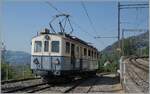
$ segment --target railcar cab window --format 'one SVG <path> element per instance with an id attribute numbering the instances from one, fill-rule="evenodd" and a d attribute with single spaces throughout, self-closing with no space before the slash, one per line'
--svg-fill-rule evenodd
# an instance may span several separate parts
<path id="1" fill-rule="evenodd" d="M 34 46 L 34 52 L 41 52 L 42 48 L 42 42 L 40 41 L 35 41 Z"/>
<path id="2" fill-rule="evenodd" d="M 84 48 L 84 56 L 87 56 L 87 50 L 88 49 Z"/>
<path id="3" fill-rule="evenodd" d="M 52 41 L 51 44 L 52 48 L 51 46 L 51 51 L 53 52 L 57 52 L 58 54 L 59 50 L 59 41 Z"/>
<path id="4" fill-rule="evenodd" d="M 70 43 L 68 42 L 66 42 L 66 48 L 65 52 L 69 54 L 70 52 Z"/>
<path id="5" fill-rule="evenodd" d="M 49 50 L 49 41 L 44 41 L 44 52 L 48 52 Z"/>

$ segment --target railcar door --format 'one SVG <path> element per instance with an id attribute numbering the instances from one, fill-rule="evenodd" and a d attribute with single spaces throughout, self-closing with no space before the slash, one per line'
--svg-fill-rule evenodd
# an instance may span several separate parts
<path id="1" fill-rule="evenodd" d="M 75 45 L 73 44 L 71 44 L 71 63 L 74 70 L 75 68 Z"/>

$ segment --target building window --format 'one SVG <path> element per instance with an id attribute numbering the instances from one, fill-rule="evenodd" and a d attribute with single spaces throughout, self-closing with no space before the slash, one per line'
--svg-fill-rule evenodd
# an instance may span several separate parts
<path id="1" fill-rule="evenodd" d="M 52 52 L 59 52 L 59 41 L 52 41 L 51 44 L 52 48 L 51 49 Z"/>
<path id="2" fill-rule="evenodd" d="M 68 42 L 66 42 L 66 50 L 65 51 L 66 53 L 70 53 L 70 43 Z"/>
<path id="3" fill-rule="evenodd" d="M 44 41 L 44 51 L 47 52 L 49 51 L 49 41 Z"/>
<path id="4" fill-rule="evenodd" d="M 84 48 L 84 56 L 87 56 L 87 50 L 88 49 Z"/>
<path id="5" fill-rule="evenodd" d="M 40 41 L 35 41 L 34 48 L 34 52 L 41 52 L 42 50 L 42 42 Z"/>

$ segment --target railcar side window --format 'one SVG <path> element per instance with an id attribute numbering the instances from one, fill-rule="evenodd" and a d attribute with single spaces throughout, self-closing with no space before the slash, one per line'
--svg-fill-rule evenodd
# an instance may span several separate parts
<path id="1" fill-rule="evenodd" d="M 87 50 L 88 49 L 84 48 L 84 56 L 87 56 Z"/>
<path id="2" fill-rule="evenodd" d="M 44 51 L 47 52 L 49 51 L 49 41 L 44 41 Z"/>
<path id="3" fill-rule="evenodd" d="M 54 52 L 59 52 L 59 41 L 52 41 L 51 44 L 52 46 L 51 51 Z"/>
<path id="4" fill-rule="evenodd" d="M 79 46 L 77 46 L 76 49 L 77 53 L 79 53 Z"/>
<path id="5" fill-rule="evenodd" d="M 88 56 L 91 56 L 91 52 L 92 51 L 88 50 Z"/>
<path id="6" fill-rule="evenodd" d="M 66 50 L 65 51 L 66 53 L 70 53 L 70 43 L 68 42 L 66 42 Z"/>
<path id="7" fill-rule="evenodd" d="M 92 58 L 93 56 L 93 50 L 92 52 Z"/>
<path id="8" fill-rule="evenodd" d="M 42 48 L 42 42 L 40 41 L 35 41 L 34 48 L 34 52 L 41 52 Z"/>
<path id="9" fill-rule="evenodd" d="M 96 58 L 96 52 L 94 52 L 94 58 Z"/>

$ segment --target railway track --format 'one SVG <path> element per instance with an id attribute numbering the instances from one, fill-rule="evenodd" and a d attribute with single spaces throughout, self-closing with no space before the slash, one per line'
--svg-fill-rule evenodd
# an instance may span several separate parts
<path id="1" fill-rule="evenodd" d="M 131 71 L 135 73 L 138 77 L 139 78 L 143 81 L 148 83 L 149 81 L 148 77 L 149 73 L 148 75 L 149 71 L 147 71 L 143 70 L 143 67 L 141 70 L 141 67 L 140 68 L 135 66 L 134 63 L 138 63 L 137 62 L 135 59 L 131 60 L 131 58 L 129 62 L 133 65 L 131 65 L 127 68 L 130 68 L 131 66 Z M 142 66 L 143 65 L 138 65 L 141 66 Z"/>
<path id="2" fill-rule="evenodd" d="M 40 83 L 29 85 L 23 85 L 24 84 L 25 84 L 27 83 L 21 82 L 22 84 L 22 85 L 23 86 L 19 86 L 7 88 L 2 88 L 2 93 L 33 93 L 48 89 L 52 87 L 56 87 L 58 85 L 59 87 L 59 84 L 57 83 Z M 73 81 L 70 83 L 74 83 L 73 85 L 69 86 L 70 87 L 61 91 L 62 93 L 67 93 L 74 89 L 75 88 L 87 79 L 78 79 Z M 70 81 L 66 82 L 69 83 L 69 82 Z M 9 84 L 11 84 L 10 81 Z M 18 82 L 20 81 L 15 81 Z M 61 90 L 61 88 L 59 89 Z"/>
<path id="3" fill-rule="evenodd" d="M 1 86 L 1 91 L 5 93 L 16 92 L 16 91 L 26 89 L 28 87 L 33 86 L 34 88 L 34 85 L 37 86 L 42 84 L 42 79 L 40 78 L 28 78 L 26 79 L 12 80 L 7 81 L 3 81 L 3 84 Z"/>
<path id="4" fill-rule="evenodd" d="M 149 68 L 149 62 L 147 60 L 141 59 L 136 59 L 136 63 L 137 62 L 141 65 L 145 66 L 145 67 Z"/>
<path id="5" fill-rule="evenodd" d="M 10 88 L 2 89 L 2 93 L 86 93 L 95 92 L 93 91 L 96 85 L 97 89 L 98 89 L 97 84 L 97 82 L 102 81 L 100 80 L 107 80 L 104 82 L 108 84 L 110 84 L 108 83 L 112 81 L 106 81 L 110 79 L 106 77 L 106 79 L 105 78 L 105 76 L 98 75 L 96 76 L 85 78 L 80 78 L 74 79 L 74 80 L 69 82 L 69 79 L 68 82 L 62 83 L 44 83 L 36 81 L 38 82 L 36 83 L 30 84 L 28 83 L 23 83 L 26 81 L 21 82 L 22 86 Z M 103 81 L 102 83 L 100 82 L 100 84 L 103 84 Z M 106 86 L 102 87 L 105 88 L 105 87 Z M 110 90 L 109 90 L 110 92 L 112 91 Z M 7 83 L 10 84 L 12 83 Z M 111 90 L 111 85 L 110 88 Z M 32 80 L 34 81 L 36 80 Z M 33 81 L 30 82 L 31 83 Z M 18 81 L 17 83 L 19 83 Z M 24 84 L 26 85 L 23 85 Z"/>
<path id="6" fill-rule="evenodd" d="M 70 88 L 65 90 L 65 91 L 62 92 L 64 93 L 68 93 L 74 89 L 82 83 L 83 83 L 84 80 L 83 79 L 81 80 L 74 85 L 70 87 Z"/>
<path id="7" fill-rule="evenodd" d="M 1 92 L 5 93 L 11 93 L 23 91 L 29 89 L 43 85 L 46 85 L 48 83 L 39 83 L 41 84 L 37 84 L 29 86 L 21 87 L 14 88 L 7 90 Z M 31 91 L 29 92 L 33 92 L 35 91 Z"/>
<path id="8" fill-rule="evenodd" d="M 21 79 L 13 80 L 15 79 L 9 80 L 7 80 L 1 81 L 2 86 L 4 84 L 19 82 L 22 81 L 32 80 L 37 79 L 42 79 L 39 77 L 35 78 L 29 78 Z"/>
<path id="9" fill-rule="evenodd" d="M 148 71 L 147 67 L 143 66 L 143 64 L 141 64 L 137 63 L 136 59 L 134 58 L 130 58 L 129 61 L 131 63 L 127 64 L 127 73 L 129 77 L 136 85 L 142 92 L 148 92 L 149 88 L 149 82 L 147 76 L 148 78 L 147 74 L 148 76 Z M 145 74 L 142 73 L 146 72 L 145 73 Z M 140 72 L 139 70 L 140 68 Z M 133 65 L 130 65 L 131 64 Z M 142 72 L 143 71 L 145 72 Z M 145 76 L 147 77 L 144 77 Z"/>
<path id="10" fill-rule="evenodd" d="M 149 65 L 146 65 L 140 62 L 138 62 L 137 63 L 136 58 L 130 58 L 130 60 L 129 60 L 131 63 L 132 64 L 136 67 L 146 72 L 149 72 Z"/>
<path id="11" fill-rule="evenodd" d="M 51 93 L 78 93 L 78 91 L 76 91 L 76 89 L 81 88 L 83 84 L 87 84 L 88 82 L 88 87 L 86 88 L 82 87 L 85 88 L 83 90 L 79 90 L 79 92 L 87 93 L 90 92 L 90 91 L 93 86 L 97 81 L 99 79 L 95 80 L 93 80 L 97 77 L 92 77 L 88 78 L 80 79 L 75 80 L 70 83 L 60 85 L 54 84 L 56 85 L 49 87 L 51 88 L 44 89 L 38 92 L 35 93 L 44 93 L 42 92 Z"/>
<path id="12" fill-rule="evenodd" d="M 149 87 L 149 83 L 141 80 L 144 80 L 140 78 L 138 78 L 137 74 L 136 76 L 133 72 L 129 72 L 127 73 L 130 78 L 136 85 L 136 87 L 138 87 L 141 91 L 142 92 L 147 92 Z M 133 78 L 133 76 L 134 76 L 134 77 Z"/>
<path id="13" fill-rule="evenodd" d="M 51 93 L 70 93 L 71 92 L 76 88 L 86 81 L 90 79 L 91 78 L 78 78 L 80 79 L 76 79 L 70 82 L 71 83 L 60 84 L 56 84 L 53 86 L 47 89 L 37 92 L 35 93 L 44 93 L 42 92 Z"/>
<path id="14" fill-rule="evenodd" d="M 62 93 L 85 93 L 94 92 L 92 91 L 91 90 L 96 83 L 101 79 L 98 78 L 105 76 L 103 75 L 107 75 L 111 73 L 109 72 L 107 73 L 99 73 L 98 75 L 91 78 L 89 78 L 81 82 L 79 82 L 79 84 L 74 85 L 73 88 L 71 88 L 67 90 L 64 92 Z M 85 86 L 87 87 L 82 87 Z M 84 85 L 85 84 L 87 85 Z M 76 89 L 78 90 L 75 90 Z"/>

